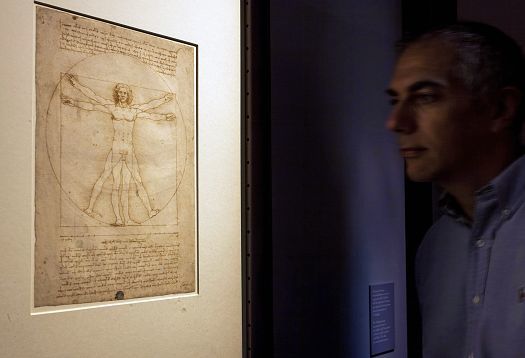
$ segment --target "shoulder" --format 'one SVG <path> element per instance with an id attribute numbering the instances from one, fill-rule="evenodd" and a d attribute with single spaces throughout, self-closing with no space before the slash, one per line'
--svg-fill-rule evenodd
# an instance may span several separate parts
<path id="1" fill-rule="evenodd" d="M 447 215 L 442 215 L 439 219 L 435 221 L 433 225 L 430 227 L 426 233 L 418 250 L 418 255 L 430 249 L 441 241 L 443 237 L 450 235 L 453 231 L 458 230 L 461 224 L 457 222 L 451 217 Z"/>
<path id="2" fill-rule="evenodd" d="M 450 266 L 452 260 L 460 262 L 468 252 L 468 247 L 470 240 L 470 236 L 471 229 L 466 225 L 447 215 L 443 215 L 436 221 L 428 231 L 422 241 L 418 249 L 416 256 L 416 274 L 419 276 L 430 271 L 434 271 L 446 270 L 446 266 Z"/>
<path id="3" fill-rule="evenodd" d="M 421 262 L 426 260 L 433 251 L 433 247 L 439 244 L 439 238 L 446 234 L 447 221 L 451 218 L 447 217 L 449 216 L 443 215 L 434 223 L 426 233 L 418 248 L 416 256 L 416 264 L 419 268 Z"/>
<path id="4" fill-rule="evenodd" d="M 445 214 L 440 216 L 430 228 L 425 235 L 419 250 L 427 250 L 435 247 L 436 245 L 441 246 L 456 242 L 455 237 L 469 235 L 471 228 L 459 219 L 457 219 Z"/>

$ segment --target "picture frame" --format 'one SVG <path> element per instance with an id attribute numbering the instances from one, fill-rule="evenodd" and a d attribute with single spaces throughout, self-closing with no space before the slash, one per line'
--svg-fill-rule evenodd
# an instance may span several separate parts
<path id="1" fill-rule="evenodd" d="M 182 357 L 239 356 L 243 355 L 243 277 L 241 192 L 241 103 L 241 5 L 236 1 L 221 2 L 203 1 L 192 3 L 180 1 L 125 2 L 120 0 L 109 2 L 98 0 L 80 3 L 70 0 L 48 1 L 45 5 L 155 34 L 198 44 L 199 51 L 198 74 L 196 84 L 198 119 L 196 148 L 198 155 L 196 184 L 198 215 L 198 291 L 188 295 L 135 298 L 102 302 L 35 307 L 33 301 L 34 249 L 36 109 L 35 68 L 35 3 L 28 0 L 20 1 L 8 0 L 4 5 L 1 28 L 1 41 L 5 54 L 2 58 L 2 97 L 8 99 L 1 108 L 2 125 L 0 161 L 5 169 L 0 192 L 4 199 L 3 218 L 0 228 L 4 250 L 2 254 L 1 307 L 2 324 L 0 356 L 30 356 L 38 353 L 40 357 L 75 356 Z"/>

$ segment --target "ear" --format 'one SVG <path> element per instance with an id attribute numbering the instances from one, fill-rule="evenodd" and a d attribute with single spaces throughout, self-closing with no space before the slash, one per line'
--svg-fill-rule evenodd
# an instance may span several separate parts
<path id="1" fill-rule="evenodd" d="M 507 129 L 512 126 L 518 114 L 518 110 L 523 98 L 522 92 L 517 87 L 509 86 L 501 89 L 497 95 L 496 110 L 493 118 L 492 119 L 492 124 L 491 128 L 493 132 L 499 132 Z"/>

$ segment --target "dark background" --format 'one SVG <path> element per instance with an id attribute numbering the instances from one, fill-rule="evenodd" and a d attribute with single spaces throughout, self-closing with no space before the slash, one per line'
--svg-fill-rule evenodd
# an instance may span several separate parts
<path id="1" fill-rule="evenodd" d="M 525 44 L 525 31 L 521 30 L 525 5 L 519 1 L 469 0 L 407 0 L 261 1 L 253 0 L 244 2 L 246 48 L 244 61 L 246 66 L 245 161 L 246 307 L 246 356 L 251 357 L 349 357 L 354 358 L 369 357 L 368 285 L 393 281 L 395 285 L 396 345 L 395 351 L 381 356 L 387 358 L 420 357 L 420 326 L 413 280 L 413 259 L 420 241 L 435 216 L 435 188 L 428 184 L 416 184 L 405 181 L 401 161 L 398 157 L 394 138 L 383 127 L 389 108 L 384 90 L 387 86 L 395 59 L 394 43 L 405 36 L 414 35 L 436 25 L 462 19 L 482 21 L 494 24 Z"/>

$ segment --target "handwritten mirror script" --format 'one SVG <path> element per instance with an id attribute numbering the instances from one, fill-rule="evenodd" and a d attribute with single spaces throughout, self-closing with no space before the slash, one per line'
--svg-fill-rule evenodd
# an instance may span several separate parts
<path id="1" fill-rule="evenodd" d="M 86 303 L 196 292 L 197 273 L 196 192 L 196 160 L 195 139 L 196 117 L 196 47 L 186 44 L 38 5 L 36 11 L 36 94 L 34 302 L 36 307 Z"/>

